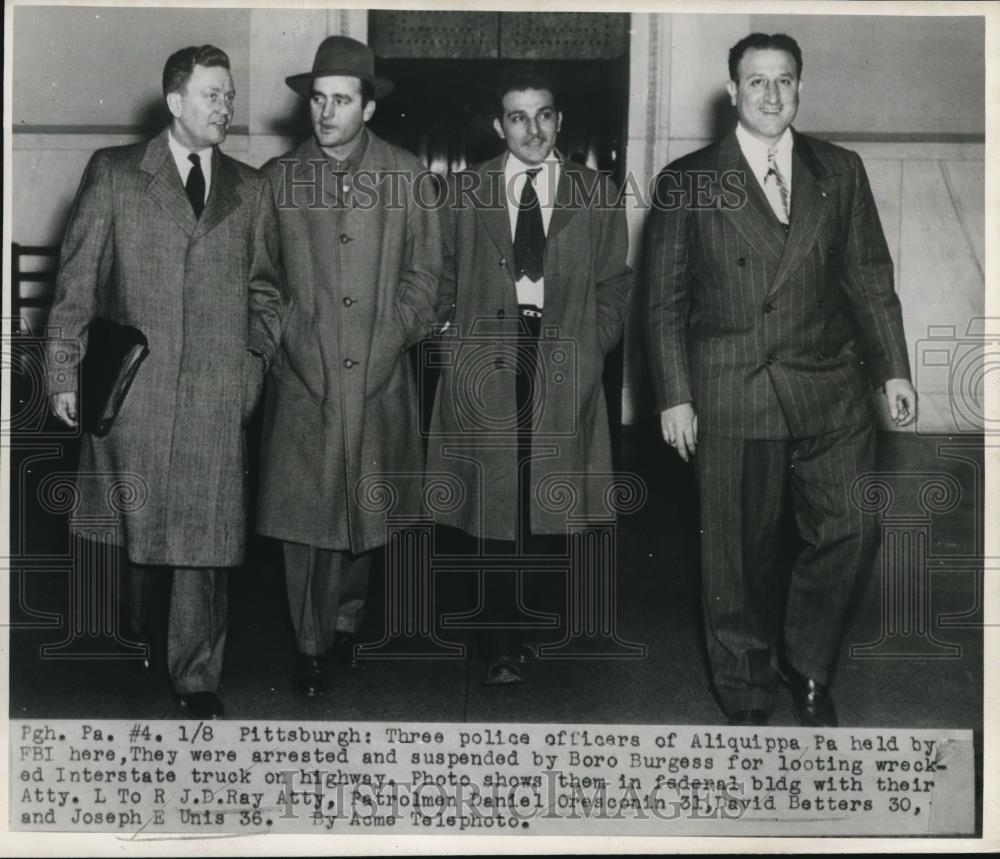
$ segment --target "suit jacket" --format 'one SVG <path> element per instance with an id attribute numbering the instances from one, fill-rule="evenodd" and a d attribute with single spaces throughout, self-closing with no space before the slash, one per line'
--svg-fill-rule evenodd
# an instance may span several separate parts
<path id="1" fill-rule="evenodd" d="M 277 538 L 332 549 L 363 551 L 386 542 L 386 517 L 420 513 L 424 461 L 420 429 L 418 387 L 407 349 L 430 333 L 436 318 L 437 293 L 442 263 L 441 234 L 432 177 L 416 157 L 368 132 L 368 142 L 346 196 L 314 138 L 264 166 L 277 202 L 281 253 L 290 296 L 281 348 L 269 377 L 263 427 L 258 531 Z"/>
<path id="2" fill-rule="evenodd" d="M 445 272 L 442 286 L 441 317 L 452 323 L 439 344 L 434 364 L 441 368 L 428 445 L 428 481 L 451 485 L 453 504 L 440 504 L 433 512 L 436 520 L 491 539 L 514 539 L 517 516 L 517 449 L 515 375 L 520 324 L 514 273 L 514 253 L 503 187 L 503 155 L 453 179 L 451 204 L 445 211 Z M 617 190 L 606 176 L 564 160 L 544 250 L 544 306 L 533 401 L 531 530 L 535 533 L 564 533 L 569 517 L 611 518 L 614 513 L 607 494 L 612 470 L 608 417 L 602 382 L 604 358 L 621 337 L 632 279 L 626 260 L 628 241 L 624 212 L 617 204 Z"/>
<path id="3" fill-rule="evenodd" d="M 899 302 L 893 288 L 893 267 L 862 161 L 854 152 L 805 135 L 794 133 L 790 230 L 786 235 L 742 154 L 734 131 L 717 143 L 675 161 L 658 175 L 646 243 L 647 331 L 650 364 L 657 410 L 690 401 L 695 405 L 700 431 L 729 437 L 772 438 L 811 436 L 870 419 L 871 390 L 889 379 L 910 377 Z"/>
<path id="4" fill-rule="evenodd" d="M 132 562 L 185 567 L 230 566 L 243 562 L 247 493 L 243 428 L 260 390 L 261 364 L 250 348 L 271 361 L 277 351 L 283 297 L 278 261 L 275 211 L 268 184 L 258 172 L 214 149 L 210 192 L 201 219 L 196 219 L 167 144 L 166 131 L 147 143 L 101 150 L 92 155 L 75 200 L 63 241 L 50 326 L 48 364 L 50 393 L 78 390 L 76 368 L 85 347 L 89 321 L 98 314 L 141 329 L 149 339 L 149 355 L 140 368 L 112 431 L 102 439 L 84 435 L 81 451 L 78 516 L 99 516 L 121 511 L 124 536 Z"/>

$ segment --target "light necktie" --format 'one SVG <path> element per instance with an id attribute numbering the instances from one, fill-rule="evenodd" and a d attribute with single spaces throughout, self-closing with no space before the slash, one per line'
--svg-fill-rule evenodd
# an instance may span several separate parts
<path id="1" fill-rule="evenodd" d="M 201 166 L 200 158 L 197 154 L 193 153 L 188 155 L 188 160 L 192 163 L 192 167 L 188 174 L 185 189 L 195 214 L 199 219 L 205 204 L 205 178 Z"/>
<path id="2" fill-rule="evenodd" d="M 515 231 L 514 244 L 515 265 L 518 279 L 525 277 L 532 281 L 538 281 L 543 275 L 543 265 L 545 241 L 544 225 L 540 205 L 534 185 L 534 181 L 541 168 L 527 169 L 525 182 L 521 194 Z"/>
<path id="3" fill-rule="evenodd" d="M 764 185 L 765 194 L 775 214 L 781 223 L 787 225 L 789 221 L 789 205 L 787 185 L 776 163 L 776 148 L 772 147 L 768 151 L 768 170 L 765 176 Z"/>

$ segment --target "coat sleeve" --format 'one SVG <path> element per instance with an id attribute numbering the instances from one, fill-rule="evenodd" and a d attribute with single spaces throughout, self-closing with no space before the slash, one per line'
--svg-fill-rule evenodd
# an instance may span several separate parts
<path id="1" fill-rule="evenodd" d="M 872 380 L 876 387 L 893 378 L 911 378 L 899 299 L 894 289 L 893 265 L 864 166 L 859 156 L 851 152 L 852 204 L 844 251 L 842 287 L 862 336 Z"/>
<path id="2" fill-rule="evenodd" d="M 270 183 L 265 178 L 261 182 L 250 258 L 249 277 L 249 326 L 248 349 L 262 355 L 268 368 L 276 356 L 280 343 L 282 315 L 285 304 L 286 289 L 280 264 L 279 237 L 276 211 Z"/>
<path id="3" fill-rule="evenodd" d="M 627 262 L 628 244 L 627 223 L 624 209 L 620 204 L 618 190 L 611 180 L 607 180 L 600 196 L 602 209 L 600 240 L 596 250 L 596 266 L 595 285 L 600 343 L 605 354 L 611 351 L 621 338 L 629 305 L 629 297 L 633 281 L 633 273 Z"/>
<path id="4" fill-rule="evenodd" d="M 454 321 L 457 295 L 456 270 L 457 234 L 458 218 L 455 208 L 457 204 L 455 174 L 451 174 L 444 192 L 445 196 L 441 210 L 442 250 L 442 274 L 438 292 L 437 305 L 437 321 L 443 325 Z"/>
<path id="5" fill-rule="evenodd" d="M 645 271 L 647 352 L 653 387 L 656 412 L 694 400 L 690 386 L 686 341 L 691 288 L 690 265 L 694 255 L 694 233 L 687 199 L 681 190 L 685 183 L 677 181 L 678 174 L 667 169 L 656 178 L 645 242 Z"/>
<path id="6" fill-rule="evenodd" d="M 90 158 L 73 204 L 61 248 L 59 269 L 48 324 L 46 352 L 48 395 L 78 390 L 77 369 L 85 351 L 85 333 L 98 307 L 98 291 L 111 275 L 114 227 L 112 181 L 110 158 L 106 152 L 98 151 Z"/>
<path id="7" fill-rule="evenodd" d="M 442 273 L 442 245 L 439 189 L 435 186 L 436 176 L 423 170 L 411 186 L 411 197 L 408 203 L 406 241 L 396 303 L 397 311 L 406 336 L 405 349 L 432 334 L 437 319 L 439 286 Z"/>

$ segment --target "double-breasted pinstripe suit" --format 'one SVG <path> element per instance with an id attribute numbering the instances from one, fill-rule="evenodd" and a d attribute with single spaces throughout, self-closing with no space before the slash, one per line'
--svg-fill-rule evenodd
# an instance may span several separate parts
<path id="1" fill-rule="evenodd" d="M 784 613 L 784 656 L 793 669 L 826 684 L 839 644 L 848 599 L 857 571 L 870 562 L 876 544 L 871 526 L 849 499 L 854 479 L 874 464 L 871 390 L 889 379 L 910 377 L 899 302 L 893 287 L 893 267 L 863 165 L 855 152 L 794 132 L 789 223 L 787 231 L 775 215 L 741 151 L 735 132 L 719 142 L 671 163 L 658 177 L 647 239 L 648 348 L 657 411 L 692 402 L 698 421 L 697 463 L 702 523 L 702 580 L 708 647 L 716 689 L 726 711 L 754 708 L 770 711 L 774 704 L 777 631 L 770 624 Z M 783 497 L 789 492 L 805 547 L 797 557 L 787 592 L 775 597 L 775 554 Z"/>

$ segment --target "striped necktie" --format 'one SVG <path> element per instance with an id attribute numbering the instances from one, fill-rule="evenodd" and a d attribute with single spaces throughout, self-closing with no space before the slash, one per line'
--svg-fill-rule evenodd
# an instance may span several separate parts
<path id="1" fill-rule="evenodd" d="M 776 155 L 777 151 L 774 146 L 768 149 L 768 170 L 765 176 L 764 185 L 765 194 L 775 214 L 781 223 L 787 225 L 789 221 L 789 205 L 787 185 L 776 163 Z"/>

